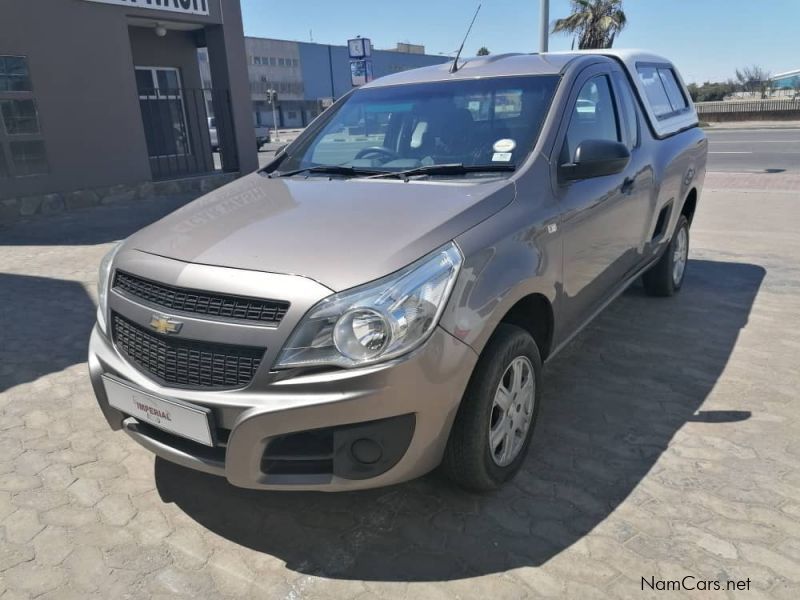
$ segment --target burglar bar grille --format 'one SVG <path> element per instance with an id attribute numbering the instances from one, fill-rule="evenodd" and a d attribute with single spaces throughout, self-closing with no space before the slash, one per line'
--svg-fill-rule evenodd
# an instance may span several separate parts
<path id="1" fill-rule="evenodd" d="M 238 171 L 238 158 L 229 91 L 221 89 L 170 87 L 157 87 L 158 78 L 151 79 L 154 83 L 148 86 L 148 73 L 137 75 L 139 101 L 152 176 L 154 180 L 165 180 L 197 175 L 221 170 L 227 172 Z M 157 73 L 166 69 L 156 69 Z"/>

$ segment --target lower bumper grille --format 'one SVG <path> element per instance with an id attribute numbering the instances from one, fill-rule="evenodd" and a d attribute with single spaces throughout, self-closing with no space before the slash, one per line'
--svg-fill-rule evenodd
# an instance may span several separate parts
<path id="1" fill-rule="evenodd" d="M 202 388 L 227 388 L 242 387 L 250 383 L 261 362 L 265 349 L 246 346 L 225 345 L 163 336 L 149 331 L 115 313 L 112 313 L 112 331 L 115 344 L 132 362 L 164 384 Z"/>

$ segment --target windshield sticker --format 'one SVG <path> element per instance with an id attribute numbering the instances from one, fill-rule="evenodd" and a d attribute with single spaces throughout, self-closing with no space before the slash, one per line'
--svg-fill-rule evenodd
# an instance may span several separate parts
<path id="1" fill-rule="evenodd" d="M 493 150 L 497 153 L 507 153 L 513 151 L 516 146 L 516 142 L 512 139 L 505 138 L 496 141 L 493 146 Z"/>
<path id="2" fill-rule="evenodd" d="M 509 162 L 512 157 L 512 152 L 494 152 L 492 159 L 493 162 Z"/>

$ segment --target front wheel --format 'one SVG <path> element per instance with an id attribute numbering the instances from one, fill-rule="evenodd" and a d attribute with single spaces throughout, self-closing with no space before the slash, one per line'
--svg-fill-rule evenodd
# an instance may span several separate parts
<path id="1" fill-rule="evenodd" d="M 530 334 L 516 326 L 501 324 L 485 348 L 472 375 L 451 431 L 442 465 L 443 473 L 460 486 L 475 491 L 493 490 L 512 478 L 520 469 L 529 448 L 537 416 L 541 391 L 541 358 L 536 343 Z"/>
<path id="2" fill-rule="evenodd" d="M 685 216 L 681 214 L 672 238 L 664 253 L 657 263 L 643 275 L 643 282 L 645 290 L 649 295 L 664 297 L 671 296 L 681 289 L 688 263 L 689 239 L 689 223 Z"/>

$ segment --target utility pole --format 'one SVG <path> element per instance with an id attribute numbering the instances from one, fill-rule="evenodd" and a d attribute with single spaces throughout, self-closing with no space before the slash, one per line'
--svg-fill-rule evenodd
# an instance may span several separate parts
<path id="1" fill-rule="evenodd" d="M 550 0 L 540 0 L 540 21 L 539 26 L 540 33 L 539 52 L 543 53 L 548 51 L 549 31 L 549 4 Z"/>

